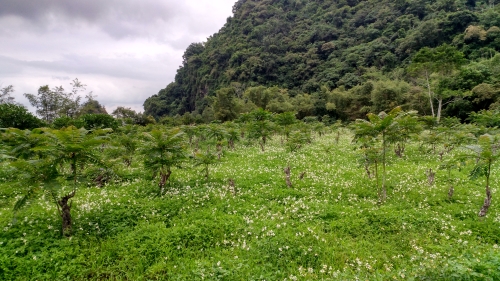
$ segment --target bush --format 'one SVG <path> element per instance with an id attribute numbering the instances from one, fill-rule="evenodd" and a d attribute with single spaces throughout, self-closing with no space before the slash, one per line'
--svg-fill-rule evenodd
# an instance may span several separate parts
<path id="1" fill-rule="evenodd" d="M 55 129 L 60 129 L 66 127 L 73 126 L 77 128 L 81 128 L 85 126 L 85 124 L 83 120 L 79 119 L 75 119 L 68 117 L 64 116 L 66 117 L 60 117 L 56 119 L 52 122 L 52 127 Z"/>
<path id="2" fill-rule="evenodd" d="M 120 123 L 120 122 L 111 116 L 107 114 L 86 114 L 81 116 L 78 120 L 82 122 L 83 122 L 85 129 L 89 130 L 103 128 L 110 128 L 114 130 L 115 130 L 119 127 Z"/>
<path id="3" fill-rule="evenodd" d="M 26 108 L 20 105 L 10 104 L 0 104 L 0 128 L 17 128 L 22 130 L 27 129 L 32 129 L 41 127 L 45 126 L 45 123 L 29 112 L 28 112 Z"/>

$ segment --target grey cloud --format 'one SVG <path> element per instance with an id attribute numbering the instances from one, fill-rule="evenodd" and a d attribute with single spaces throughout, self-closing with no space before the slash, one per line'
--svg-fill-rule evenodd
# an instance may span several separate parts
<path id="1" fill-rule="evenodd" d="M 163 72 L 158 72 L 164 68 L 164 63 L 160 61 L 152 59 L 147 60 L 130 58 L 116 59 L 101 59 L 89 56 L 69 55 L 65 55 L 62 59 L 53 61 L 45 61 L 39 60 L 33 61 L 19 60 L 4 56 L 0 56 L 0 67 L 5 65 L 11 74 L 13 70 L 8 68 L 11 66 L 17 66 L 20 72 L 22 66 L 36 68 L 44 70 L 66 73 L 104 75 L 111 77 L 127 78 L 145 80 L 154 80 L 164 76 Z"/>
<path id="2" fill-rule="evenodd" d="M 155 26 L 164 26 L 171 21 L 180 15 L 186 12 L 185 7 L 181 1 L 169 0 L 160 1 L 156 0 L 44 0 L 0 0 L 0 17 L 5 16 L 17 16 L 35 24 L 38 27 L 44 27 L 48 28 L 51 24 L 77 24 L 83 22 L 88 24 L 97 26 L 110 35 L 117 38 L 140 36 L 155 36 Z"/>

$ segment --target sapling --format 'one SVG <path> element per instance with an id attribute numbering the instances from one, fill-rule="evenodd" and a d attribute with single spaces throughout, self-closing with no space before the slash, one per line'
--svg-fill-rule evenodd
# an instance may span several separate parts
<path id="1" fill-rule="evenodd" d="M 160 179 L 158 185 L 161 193 L 172 172 L 171 168 L 175 166 L 180 167 L 187 157 L 185 150 L 183 134 L 177 127 L 166 131 L 158 130 L 143 133 L 142 137 L 144 142 L 140 150 L 141 153 L 144 157 L 144 167 L 153 173 L 154 176 L 159 173 Z"/>
<path id="2" fill-rule="evenodd" d="M 369 121 L 358 119 L 354 125 L 355 133 L 355 140 L 363 137 L 370 138 L 380 138 L 382 148 L 381 149 L 382 153 L 381 157 L 382 171 L 382 187 L 379 193 L 379 198 L 382 203 L 386 200 L 386 155 L 387 145 L 391 136 L 398 133 L 397 128 L 397 118 L 402 115 L 402 110 L 400 107 L 396 107 L 388 113 L 382 112 L 377 115 L 371 113 L 367 114 Z"/>
<path id="3" fill-rule="evenodd" d="M 220 159 L 222 154 L 223 140 L 227 137 L 227 133 L 224 128 L 217 124 L 210 124 L 207 129 L 206 132 L 206 137 L 210 140 L 214 142 L 215 142 L 217 152 L 217 156 L 220 161 Z M 209 151 L 210 146 L 208 146 L 207 151 Z"/>
<path id="4" fill-rule="evenodd" d="M 490 180 L 491 172 L 493 164 L 500 159 L 500 144 L 498 136 L 494 137 L 488 134 L 485 134 L 479 137 L 476 145 L 471 145 L 465 146 L 473 152 L 473 153 L 468 156 L 476 158 L 476 164 L 471 173 L 471 178 L 474 179 L 481 177 L 485 177 L 486 181 L 485 196 L 486 194 L 483 205 L 480 210 L 478 214 L 481 217 L 485 217 L 487 213 L 490 206 L 492 197 L 490 185 Z"/>
<path id="5" fill-rule="evenodd" d="M 204 173 L 205 177 L 205 180 L 208 181 L 209 177 L 209 166 L 215 164 L 217 161 L 216 155 L 208 151 L 204 153 L 202 152 L 197 152 L 194 157 L 195 166 L 202 166 L 203 168 Z"/>
<path id="6" fill-rule="evenodd" d="M 274 123 L 271 121 L 272 117 L 271 113 L 268 112 L 261 109 L 259 109 L 250 113 L 252 120 L 248 125 L 248 133 L 251 138 L 260 139 L 259 144 L 261 148 L 262 152 L 264 152 L 267 139 L 269 139 L 274 132 L 275 128 Z"/>
<path id="7" fill-rule="evenodd" d="M 71 209 L 72 205 L 70 199 L 75 196 L 81 181 L 85 180 L 81 172 L 91 164 L 104 166 L 95 149 L 108 140 L 106 134 L 112 130 L 98 130 L 91 132 L 83 128 L 68 127 L 60 130 L 55 130 L 45 129 L 44 133 L 46 137 L 45 141 L 37 146 L 30 149 L 39 153 L 40 158 L 27 160 L 18 160 L 11 164 L 18 169 L 20 174 L 19 179 L 28 189 L 24 196 L 16 203 L 14 209 L 17 210 L 23 206 L 33 197 L 42 191 L 48 193 L 57 207 L 59 213 L 62 219 L 62 233 L 66 236 L 71 235 L 71 227 L 72 223 L 71 214 Z M 70 185 L 71 191 L 65 195 L 60 196 L 59 191 L 63 185 Z"/>
<path id="8" fill-rule="evenodd" d="M 446 170 L 447 174 L 447 183 L 449 184 L 448 195 L 448 200 L 452 200 L 454 193 L 455 190 L 454 185 L 454 177 L 452 177 L 452 169 L 458 169 L 459 171 L 464 164 L 461 158 L 459 157 L 454 157 L 445 162 L 438 168 L 441 170 Z"/>

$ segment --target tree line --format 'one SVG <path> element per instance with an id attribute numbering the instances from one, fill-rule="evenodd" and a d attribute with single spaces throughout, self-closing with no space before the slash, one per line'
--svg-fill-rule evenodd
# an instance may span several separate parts
<path id="1" fill-rule="evenodd" d="M 75 126 L 79 128 L 85 127 L 86 129 L 105 128 L 111 128 L 115 129 L 123 123 L 145 125 L 156 121 L 151 117 L 137 112 L 130 108 L 119 106 L 109 115 L 104 106 L 100 104 L 95 95 L 91 92 L 85 93 L 85 100 L 82 100 L 82 94 L 86 89 L 86 85 L 76 78 L 70 84 L 72 88 L 68 93 L 62 85 L 52 88 L 47 85 L 39 87 L 37 94 L 26 93 L 24 95 L 35 109 L 36 116 L 29 112 L 26 107 L 21 104 L 16 102 L 12 94 L 15 90 L 13 84 L 0 89 L 0 128 L 5 128 L 32 129 L 42 127 L 51 127 L 57 129 L 70 126 Z"/>

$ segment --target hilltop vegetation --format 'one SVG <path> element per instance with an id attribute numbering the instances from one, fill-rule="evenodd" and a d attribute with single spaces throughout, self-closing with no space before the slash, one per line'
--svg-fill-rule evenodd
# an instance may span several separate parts
<path id="1" fill-rule="evenodd" d="M 250 111 L 257 107 L 276 112 L 296 111 L 299 117 L 328 115 L 333 118 L 354 119 L 368 112 L 376 113 L 401 105 L 406 109 L 416 109 L 422 114 L 431 114 L 428 95 L 443 96 L 443 113 L 447 116 L 457 116 L 464 120 L 469 113 L 488 108 L 498 100 L 498 58 L 496 54 L 500 49 L 500 20 L 499 7 L 487 1 L 419 0 L 317 1 L 285 0 L 264 0 L 260 1 L 240 0 L 233 7 L 234 14 L 220 30 L 203 43 L 193 43 L 186 50 L 175 81 L 144 102 L 145 114 L 156 118 L 186 114 L 203 115 L 204 119 L 228 119 L 218 114 L 214 99 L 219 91 L 224 91 L 227 99 L 231 100 L 224 108 L 233 108 L 236 114 Z M 424 48 L 432 50 L 446 44 L 452 47 L 463 56 L 463 61 L 445 72 L 433 71 L 426 77 L 414 69 L 413 57 Z M 249 97 L 249 91 L 267 96 L 273 106 L 265 107 Z M 432 97 L 433 106 L 438 107 L 439 98 Z"/>

